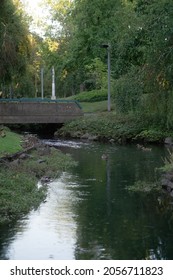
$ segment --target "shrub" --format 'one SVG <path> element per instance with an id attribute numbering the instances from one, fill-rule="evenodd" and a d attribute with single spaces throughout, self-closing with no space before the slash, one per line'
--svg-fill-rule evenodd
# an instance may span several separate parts
<path id="1" fill-rule="evenodd" d="M 103 89 L 101 90 L 94 90 L 86 92 L 86 91 L 76 95 L 73 99 L 78 101 L 81 102 L 93 102 L 102 101 L 107 99 L 107 90 Z"/>
<path id="2" fill-rule="evenodd" d="M 116 108 L 117 112 L 124 113 L 134 112 L 138 110 L 140 106 L 142 93 L 143 93 L 143 84 L 139 75 L 139 70 L 135 68 L 134 68 L 127 74 L 121 77 L 114 82 L 114 84 L 112 98 L 116 104 Z"/>
<path id="3" fill-rule="evenodd" d="M 136 141 L 138 139 L 143 140 L 149 142 L 156 142 L 161 141 L 159 142 L 163 141 L 164 135 L 165 134 L 161 131 L 153 129 L 148 129 L 147 131 L 147 129 L 142 131 L 135 137 Z"/>

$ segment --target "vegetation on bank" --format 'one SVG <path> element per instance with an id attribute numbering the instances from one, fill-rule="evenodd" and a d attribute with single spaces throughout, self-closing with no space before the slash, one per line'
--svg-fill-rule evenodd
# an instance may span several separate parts
<path id="1" fill-rule="evenodd" d="M 80 103 L 81 106 L 84 113 L 90 113 L 105 112 L 107 111 L 107 102 L 105 99 L 104 101 L 92 102 L 93 103 L 89 102 L 84 102 Z"/>
<path id="2" fill-rule="evenodd" d="M 171 142 L 172 131 L 164 128 L 161 124 L 150 122 L 150 118 L 145 117 L 145 119 L 143 114 L 129 114 L 117 113 L 114 109 L 110 112 L 106 112 L 107 108 L 107 101 L 102 101 L 94 102 L 90 101 L 88 95 L 88 102 L 80 102 L 82 108 L 85 114 L 82 118 L 75 120 L 65 124 L 62 128 L 55 133 L 55 136 L 60 137 L 67 137 L 87 139 L 91 140 L 100 141 L 109 141 L 112 143 L 116 142 L 121 143 L 132 142 L 143 142 L 143 144 L 137 144 L 137 147 L 142 150 L 150 151 L 152 149 L 144 147 L 149 143 L 164 143 L 166 136 Z M 172 192 L 172 187 L 170 190 L 170 185 L 172 186 L 173 178 L 173 164 L 172 166 L 173 158 L 173 154 L 171 151 L 168 156 L 165 160 L 164 167 L 162 168 L 162 172 L 169 171 L 169 178 L 171 175 L 172 181 L 166 180 L 166 185 L 164 186 L 162 185 L 161 178 L 153 182 L 136 181 L 134 185 L 127 187 L 127 191 L 146 194 L 155 193 L 161 192 L 163 187 L 168 193 Z"/>
<path id="3" fill-rule="evenodd" d="M 99 90 L 94 90 L 82 92 L 76 95 L 75 95 L 73 99 L 80 102 L 88 102 L 90 103 L 99 101 L 103 101 L 107 99 L 107 90 L 105 89 L 101 90 L 101 89 Z"/>
<path id="4" fill-rule="evenodd" d="M 0 156 L 2 156 L 6 154 L 10 154 L 18 152 L 22 150 L 21 141 L 22 140 L 20 135 L 11 131 L 6 127 L 2 126 L 0 126 Z"/>
<path id="5" fill-rule="evenodd" d="M 166 157 L 164 158 L 163 162 L 163 166 L 160 168 L 156 169 L 157 173 L 157 175 L 154 182 L 147 181 L 137 181 L 132 185 L 127 187 L 126 189 L 131 192 L 145 194 L 145 195 L 150 194 L 159 194 L 159 195 L 158 199 L 157 199 L 160 206 L 167 201 L 168 203 L 167 207 L 172 211 L 173 209 L 172 205 L 173 189 L 173 151 L 171 147 L 168 149 L 168 153 Z"/>
<path id="6" fill-rule="evenodd" d="M 40 203 L 45 197 L 46 192 L 45 188 L 37 189 L 37 183 L 36 178 L 28 176 L 28 174 L 10 170 L 6 167 L 5 169 L 1 167 L 0 178 L 0 225 L 11 221 L 21 217 L 22 215 L 26 214 L 33 208 L 38 207 Z"/>
<path id="7" fill-rule="evenodd" d="M 54 148 L 46 147 L 43 145 L 38 145 L 37 148 L 27 153 L 26 152 L 22 154 L 18 157 L 10 160 L 0 159 L 0 224 L 8 223 L 8 222 L 19 218 L 23 215 L 27 213 L 32 209 L 37 208 L 40 204 L 46 197 L 47 189 L 43 184 L 50 181 L 49 180 L 57 177 L 62 172 L 67 170 L 76 164 L 72 159 L 70 155 L 64 154 L 58 150 Z M 8 140 L 8 146 L 6 142 L 6 153 L 9 153 L 11 150 L 10 146 L 14 144 L 18 146 L 20 142 L 21 137 L 7 130 Z M 38 188 L 37 184 L 40 179 L 44 187 Z"/>
<path id="8" fill-rule="evenodd" d="M 148 124 L 145 120 L 142 120 L 129 115 L 120 115 L 113 112 L 107 113 L 109 112 L 103 112 L 101 113 L 89 114 L 79 119 L 70 122 L 65 124 L 62 128 L 55 133 L 55 136 L 62 137 L 81 138 L 88 133 L 91 137 L 95 136 L 95 140 L 102 141 L 107 141 L 114 140 L 115 142 L 122 143 L 133 141 L 140 142 L 147 142 L 158 143 L 156 142 L 162 143 L 167 136 L 171 136 L 171 132 L 167 131 L 168 130 L 163 131 L 163 130 Z"/>
<path id="9" fill-rule="evenodd" d="M 128 186 L 126 189 L 131 192 L 138 193 L 143 193 L 148 194 L 156 192 L 158 193 L 158 192 L 160 193 L 162 189 L 161 190 L 161 185 L 157 182 L 153 183 L 153 182 L 137 181 L 134 185 Z"/>
<path id="10" fill-rule="evenodd" d="M 78 100 L 84 113 L 84 117 L 69 122 L 64 124 L 64 126 L 55 133 L 55 136 L 61 137 L 82 138 L 86 138 L 87 135 L 92 139 L 100 141 L 114 141 L 119 143 L 123 143 L 133 141 L 139 142 L 164 143 L 165 138 L 173 136 L 172 129 L 165 126 L 162 122 L 158 122 L 156 118 L 155 120 L 146 112 L 136 112 L 126 113 L 120 112 L 120 108 L 117 108 L 116 104 L 111 94 L 111 112 L 108 112 L 107 100 L 102 100 L 99 89 L 97 91 L 97 101 L 94 101 L 90 92 L 86 92 L 76 95 L 76 100 Z M 82 95 L 86 98 L 83 99 L 88 101 L 86 102 L 82 100 Z"/>

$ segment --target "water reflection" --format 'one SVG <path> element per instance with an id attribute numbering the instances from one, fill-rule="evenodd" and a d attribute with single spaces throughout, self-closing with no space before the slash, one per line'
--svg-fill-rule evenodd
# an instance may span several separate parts
<path id="1" fill-rule="evenodd" d="M 9 247 L 6 253 L 7 257 L 11 259 L 50 259 L 48 258 L 57 259 L 65 259 L 72 258 L 73 254 L 74 246 L 76 238 L 76 224 L 74 220 L 74 215 L 71 209 L 71 205 L 72 205 L 75 198 L 72 192 L 66 185 L 66 179 L 70 180 L 68 174 L 64 173 L 60 179 L 50 184 L 49 191 L 46 203 L 43 203 L 37 211 L 33 211 L 24 222 L 25 226 L 24 232 L 18 231 L 16 235 L 15 234 L 15 239 L 10 241 Z M 67 251 L 63 249 L 67 247 Z M 70 187 L 76 187 L 74 185 Z"/>
<path id="2" fill-rule="evenodd" d="M 9 230 L 5 228 L 5 234 L 1 238 L 1 259 L 79 259 L 173 259 L 173 246 L 172 242 L 173 232 L 173 224 L 171 211 L 163 211 L 165 208 L 159 197 L 155 194 L 147 196 L 130 193 L 124 188 L 138 180 L 144 180 L 151 181 L 156 179 L 157 175 L 154 168 L 162 165 L 161 159 L 165 152 L 164 150 L 157 147 L 153 147 L 152 152 L 147 153 L 140 151 L 134 146 L 128 146 L 124 147 L 120 146 L 103 145 L 77 142 L 75 148 L 69 148 L 67 142 L 60 148 L 65 152 L 70 153 L 80 163 L 74 169 L 71 174 L 64 172 L 60 178 L 50 184 L 47 201 L 41 205 L 39 209 L 30 213 L 27 217 L 14 226 Z M 108 154 L 108 160 L 102 160 L 102 153 Z M 56 143 L 48 141 L 53 145 Z M 170 205 L 171 201 L 167 203 Z"/>

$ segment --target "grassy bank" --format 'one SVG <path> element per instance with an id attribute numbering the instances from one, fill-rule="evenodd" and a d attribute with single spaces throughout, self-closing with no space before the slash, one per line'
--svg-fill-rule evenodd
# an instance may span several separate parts
<path id="1" fill-rule="evenodd" d="M 81 106 L 83 111 L 86 113 L 90 113 L 103 112 L 107 111 L 107 101 L 98 101 L 100 102 L 94 102 L 92 103 L 88 102 L 84 102 L 80 103 Z"/>
<path id="2" fill-rule="evenodd" d="M 59 150 L 52 148 L 46 147 L 42 145 L 38 145 L 36 149 L 32 150 L 32 152 L 23 154 L 24 155 L 16 159 L 8 161 L 9 160 L 0 160 L 0 225 L 15 220 L 19 218 L 23 215 L 27 213 L 32 209 L 37 208 L 46 196 L 47 189 L 44 184 L 45 180 L 58 177 L 61 172 L 68 170 L 75 164 L 70 155 L 63 154 Z M 12 151 L 16 152 L 22 150 L 21 143 L 21 137 L 7 130 L 7 134 L 3 139 L 8 139 L 6 146 L 5 143 L 1 151 L 1 155 L 12 153 Z M 42 188 L 38 188 L 37 185 L 38 180 L 42 178 L 43 186 Z M 14 150 L 10 150 L 13 145 L 16 147 Z"/>
<path id="3" fill-rule="evenodd" d="M 11 132 L 8 128 L 1 126 L 0 127 L 0 156 L 3 156 L 5 154 L 12 154 L 22 150 L 21 141 L 22 140 L 20 135 L 16 134 L 17 133 Z"/>
<path id="4" fill-rule="evenodd" d="M 116 111 L 116 106 L 112 101 L 111 108 L 111 112 L 107 112 L 107 96 L 105 91 L 104 93 L 100 90 L 95 91 L 85 92 L 75 95 L 75 100 L 78 100 L 81 106 L 84 113 L 84 117 L 67 123 L 59 130 L 54 134 L 58 137 L 77 138 L 81 138 L 102 141 L 112 141 L 120 143 L 125 143 L 130 141 L 143 142 L 159 143 L 163 143 L 166 137 L 173 137 L 173 132 L 167 130 L 165 125 L 161 121 L 153 120 L 152 116 L 140 112 L 136 113 L 133 112 L 128 114 L 118 114 Z"/>
<path id="5" fill-rule="evenodd" d="M 124 116 L 118 115 L 114 112 L 109 113 L 105 112 L 100 113 L 96 113 L 88 114 L 84 116 L 84 117 L 68 123 L 64 125 L 61 129 L 57 131 L 56 135 L 59 137 L 85 138 L 86 135 L 99 141 L 108 141 L 113 140 L 119 143 L 123 143 L 131 141 L 144 142 L 163 142 L 165 137 L 170 136 L 169 132 L 160 130 L 160 129 L 150 126 L 146 123 L 135 117 L 131 116 Z"/>

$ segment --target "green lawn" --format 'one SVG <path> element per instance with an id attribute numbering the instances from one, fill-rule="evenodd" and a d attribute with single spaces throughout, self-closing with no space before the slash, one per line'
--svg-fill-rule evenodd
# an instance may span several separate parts
<path id="1" fill-rule="evenodd" d="M 1 137 L 0 135 L 0 156 L 4 156 L 3 155 L 8 153 L 9 154 L 15 153 L 21 150 L 22 150 L 21 143 L 21 139 L 20 135 L 17 134 L 8 130 L 9 129 L 4 129 L 6 137 Z"/>
<path id="2" fill-rule="evenodd" d="M 92 113 L 103 112 L 107 111 L 107 100 L 103 101 L 93 102 L 79 102 L 81 106 L 83 111 L 85 112 L 83 113 Z M 113 105 L 111 107 L 113 110 L 115 106 Z"/>

